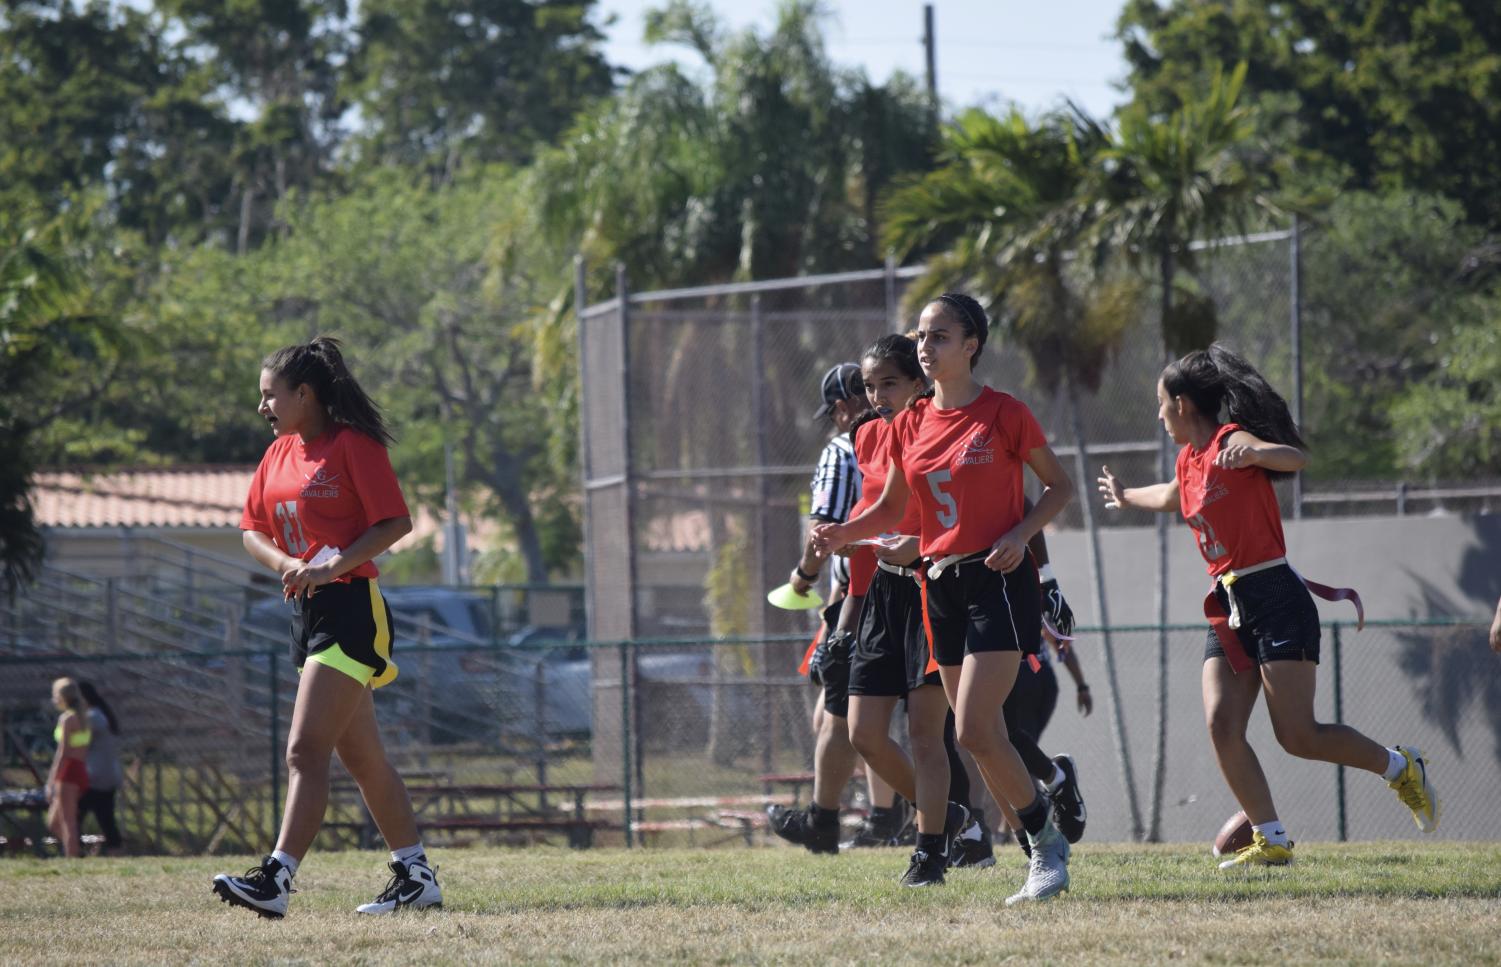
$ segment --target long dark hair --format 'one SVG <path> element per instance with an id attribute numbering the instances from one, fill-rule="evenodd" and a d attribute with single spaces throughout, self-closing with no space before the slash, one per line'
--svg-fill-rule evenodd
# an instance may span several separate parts
<path id="1" fill-rule="evenodd" d="M 1235 423 L 1262 440 L 1306 450 L 1307 446 L 1284 399 L 1252 365 L 1223 344 L 1216 342 L 1207 349 L 1192 352 L 1166 366 L 1161 377 L 1164 388 L 1170 397 L 1186 396 L 1200 413 L 1217 422 L 1223 409 L 1229 422 Z M 1275 479 L 1289 477 L 1289 472 L 1268 472 Z"/>
<path id="2" fill-rule="evenodd" d="M 379 408 L 357 382 L 345 363 L 337 338 L 319 335 L 307 343 L 283 347 L 265 358 L 262 368 L 283 379 L 291 387 L 310 385 L 333 421 L 350 426 L 389 447 L 394 439 Z"/>
<path id="3" fill-rule="evenodd" d="M 77 684 L 79 689 L 89 706 L 100 709 L 107 721 L 111 733 L 118 735 L 120 731 L 118 720 L 110 705 L 105 701 L 92 683 L 81 679 Z"/>
<path id="4" fill-rule="evenodd" d="M 970 360 L 971 370 L 975 369 L 982 354 L 988 335 L 988 317 L 978 301 L 966 294 L 954 292 L 945 292 L 932 301 L 942 306 L 944 311 L 960 324 L 966 338 L 972 337 L 977 339 L 977 348 Z"/>
<path id="5" fill-rule="evenodd" d="M 918 360 L 916 342 L 906 334 L 892 333 L 881 337 L 865 350 L 860 359 L 872 359 L 878 362 L 892 362 L 906 378 L 926 383 L 926 377 Z"/>

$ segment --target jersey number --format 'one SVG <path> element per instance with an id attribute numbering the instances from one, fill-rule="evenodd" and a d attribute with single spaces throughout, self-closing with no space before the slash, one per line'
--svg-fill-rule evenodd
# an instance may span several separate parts
<path id="1" fill-rule="evenodd" d="M 303 555 L 309 548 L 309 543 L 304 533 L 297 509 L 297 501 L 277 502 L 274 509 L 274 515 L 280 527 L 285 545 L 289 553 L 295 556 Z"/>
<path id="2" fill-rule="evenodd" d="M 958 521 L 958 508 L 954 497 L 943 490 L 942 485 L 951 482 L 951 472 L 947 470 L 937 470 L 924 475 L 933 496 L 939 505 L 937 520 L 945 528 L 952 528 Z"/>
<path id="3" fill-rule="evenodd" d="M 1214 561 L 1226 555 L 1227 551 L 1223 544 L 1219 541 L 1213 529 L 1201 514 L 1191 517 L 1189 521 L 1196 533 L 1201 552 L 1207 561 Z"/>

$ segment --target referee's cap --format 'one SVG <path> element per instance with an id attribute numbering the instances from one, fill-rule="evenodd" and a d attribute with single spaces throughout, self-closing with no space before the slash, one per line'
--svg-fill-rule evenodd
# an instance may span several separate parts
<path id="1" fill-rule="evenodd" d="M 822 404 L 813 416 L 814 420 L 825 418 L 832 414 L 834 406 L 837 402 L 860 397 L 865 391 L 861 370 L 858 364 L 851 362 L 844 362 L 831 367 L 824 375 L 821 382 Z"/>

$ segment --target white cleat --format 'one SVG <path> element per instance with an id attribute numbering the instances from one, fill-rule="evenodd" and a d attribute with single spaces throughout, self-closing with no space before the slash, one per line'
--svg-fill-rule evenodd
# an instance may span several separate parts
<path id="1" fill-rule="evenodd" d="M 392 860 L 388 865 L 394 875 L 383 891 L 373 901 L 359 906 L 356 912 L 371 915 L 391 914 L 405 909 L 440 909 L 442 905 L 442 894 L 434 870 L 423 856 L 408 863 Z"/>

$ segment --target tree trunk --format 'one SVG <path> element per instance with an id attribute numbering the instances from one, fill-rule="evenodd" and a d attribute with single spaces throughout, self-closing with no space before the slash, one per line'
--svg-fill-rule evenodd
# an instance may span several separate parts
<path id="1" fill-rule="evenodd" d="M 1158 568 L 1155 598 L 1158 640 L 1158 673 L 1156 677 L 1155 741 L 1153 755 L 1152 794 L 1146 840 L 1156 842 L 1161 841 L 1161 813 L 1165 782 L 1166 756 L 1169 635 L 1167 631 L 1169 603 L 1168 592 L 1169 570 L 1169 518 L 1167 514 L 1158 514 L 1156 520 Z M 1172 360 L 1167 338 L 1172 299 L 1175 265 L 1171 251 L 1165 249 L 1160 256 L 1160 269 L 1162 284 L 1161 307 L 1161 329 L 1164 365 Z M 1159 480 L 1170 480 L 1173 472 L 1169 437 L 1163 432 L 1159 437 Z"/>
<path id="2" fill-rule="evenodd" d="M 1120 695 L 1099 541 L 1099 530 L 1090 497 L 1085 497 L 1080 503 L 1088 538 L 1089 562 L 1093 578 L 1092 587 L 1095 610 L 1101 629 L 1102 651 L 1110 713 L 1110 721 L 1128 812 L 1132 837 L 1138 840 L 1142 838 L 1142 820 L 1135 784 Z M 1082 488 L 1088 477 L 1088 459 L 1076 385 L 1066 373 L 1064 380 L 1070 422 L 1075 442 L 1075 474 Z"/>

